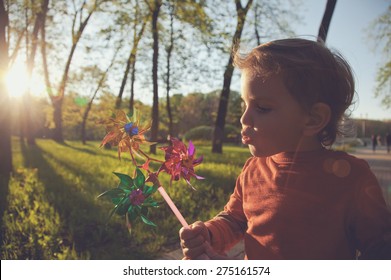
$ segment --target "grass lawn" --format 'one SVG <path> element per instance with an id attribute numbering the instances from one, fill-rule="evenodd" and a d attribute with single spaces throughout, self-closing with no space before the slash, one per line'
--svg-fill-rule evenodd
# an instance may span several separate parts
<path id="1" fill-rule="evenodd" d="M 97 195 L 106 190 L 116 187 L 119 179 L 111 172 L 127 173 L 132 176 L 134 169 L 129 160 L 130 156 L 126 155 L 119 162 L 116 149 L 109 150 L 99 149 L 99 142 L 91 142 L 86 145 L 76 142 L 67 141 L 63 145 L 50 140 L 37 140 L 37 145 L 32 147 L 26 146 L 14 137 L 13 142 L 13 163 L 15 172 L 8 182 L 1 185 L 2 193 L 6 194 L 2 208 L 2 233 L 1 259 L 159 259 L 162 247 L 178 242 L 178 232 L 181 226 L 157 192 L 154 198 L 161 203 L 160 207 L 152 210 L 150 217 L 158 226 L 157 228 L 144 225 L 141 221 L 135 224 L 130 235 L 127 230 L 124 219 L 116 215 L 107 222 L 107 217 L 113 205 L 106 198 L 96 199 Z M 175 182 L 169 187 L 169 175 L 163 174 L 159 178 L 183 215 L 189 223 L 210 218 L 220 211 L 234 188 L 236 178 L 249 155 L 248 149 L 242 147 L 226 146 L 222 155 L 212 154 L 209 145 L 197 145 L 197 155 L 204 154 L 204 163 L 196 168 L 196 173 L 206 179 L 192 182 L 197 190 L 193 191 L 184 181 Z M 158 150 L 158 154 L 161 158 L 164 154 Z"/>

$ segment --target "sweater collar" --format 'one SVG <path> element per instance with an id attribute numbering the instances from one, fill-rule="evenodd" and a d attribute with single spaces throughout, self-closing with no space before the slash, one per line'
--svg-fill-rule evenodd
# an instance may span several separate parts
<path id="1" fill-rule="evenodd" d="M 271 156 L 271 158 L 275 163 L 280 164 L 299 163 L 303 163 L 320 159 L 321 157 L 325 156 L 326 153 L 328 153 L 328 149 L 323 148 L 311 151 L 291 152 L 282 152 Z"/>

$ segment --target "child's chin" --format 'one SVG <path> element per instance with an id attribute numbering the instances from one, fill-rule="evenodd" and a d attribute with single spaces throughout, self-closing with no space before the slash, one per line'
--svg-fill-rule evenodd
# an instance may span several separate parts
<path id="1" fill-rule="evenodd" d="M 248 146 L 249 148 L 249 150 L 252 156 L 257 157 L 263 157 L 265 156 L 263 152 L 261 152 L 258 148 L 257 150 L 254 146 L 250 145 Z"/>
<path id="2" fill-rule="evenodd" d="M 251 154 L 253 155 L 251 156 L 258 157 L 266 157 L 271 156 L 275 153 L 272 152 L 259 149 L 258 149 L 251 145 L 249 145 L 249 149 Z"/>

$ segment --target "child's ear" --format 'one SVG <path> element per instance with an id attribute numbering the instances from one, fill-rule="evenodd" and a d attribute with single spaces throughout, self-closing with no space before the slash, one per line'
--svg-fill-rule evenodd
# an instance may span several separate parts
<path id="1" fill-rule="evenodd" d="M 329 123 L 331 116 L 331 110 L 329 106 L 327 104 L 319 102 L 313 105 L 309 113 L 308 120 L 304 128 L 304 135 L 308 136 L 312 136 L 317 134 Z"/>

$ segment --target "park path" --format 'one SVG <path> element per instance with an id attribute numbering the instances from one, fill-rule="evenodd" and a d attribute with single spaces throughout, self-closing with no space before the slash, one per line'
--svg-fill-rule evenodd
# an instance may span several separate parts
<path id="1" fill-rule="evenodd" d="M 372 171 L 376 176 L 383 191 L 385 199 L 389 207 L 391 208 L 391 153 L 387 153 L 387 152 L 384 146 L 379 148 L 374 152 L 369 148 L 356 148 L 352 154 L 359 158 L 361 158 L 367 161 Z"/>
<path id="2" fill-rule="evenodd" d="M 388 154 L 385 147 L 379 147 L 374 153 L 370 148 L 366 147 L 360 147 L 349 153 L 359 158 L 363 159 L 367 161 L 372 171 L 377 178 L 384 194 L 385 199 L 390 209 L 391 209 L 391 153 Z M 183 256 L 179 244 L 167 249 L 162 255 L 161 259 L 168 260 L 180 260 Z M 244 257 L 243 242 L 240 242 L 227 253 L 233 259 L 243 259 Z"/>

